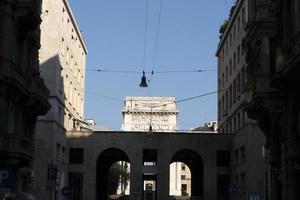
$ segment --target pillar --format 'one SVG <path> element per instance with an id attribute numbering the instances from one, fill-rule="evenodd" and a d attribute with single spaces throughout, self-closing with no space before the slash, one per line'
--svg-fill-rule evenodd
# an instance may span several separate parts
<path id="1" fill-rule="evenodd" d="M 138 151 L 140 152 L 136 152 L 135 155 L 130 157 L 131 161 L 130 159 L 130 200 L 142 200 L 143 198 L 143 172 L 142 168 L 143 166 L 143 160 L 142 151 Z"/>
<path id="2" fill-rule="evenodd" d="M 157 200 L 165 200 L 169 199 L 169 168 L 170 166 L 169 159 L 165 159 L 168 158 L 161 150 L 158 154 L 157 174 L 157 192 L 156 190 L 157 196 Z"/>

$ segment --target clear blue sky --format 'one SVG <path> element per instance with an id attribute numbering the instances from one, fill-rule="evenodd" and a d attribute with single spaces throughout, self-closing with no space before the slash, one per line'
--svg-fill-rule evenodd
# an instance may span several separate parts
<path id="1" fill-rule="evenodd" d="M 218 31 L 221 24 L 227 17 L 234 0 L 163 0 L 157 49 L 156 59 L 154 59 L 155 43 L 157 32 L 160 0 L 149 0 L 146 47 L 144 45 L 146 14 L 146 0 L 69 0 L 74 14 L 84 37 L 89 52 L 86 65 L 86 69 L 95 69 L 135 71 L 155 71 L 178 70 L 217 69 L 217 62 L 215 55 L 219 35 Z M 179 100 L 199 95 L 217 90 L 217 72 L 181 73 L 154 74 L 149 88 L 139 88 L 141 73 L 116 73 L 87 71 L 85 87 L 85 119 L 95 119 L 97 123 L 116 130 L 120 129 L 122 122 L 123 99 L 127 96 L 175 96 Z M 206 121 L 217 120 L 217 94 L 208 96 L 176 104 L 179 111 L 178 123 L 181 130 L 186 130 L 198 126 Z M 146 51 L 144 63 L 144 47 Z M 105 98 L 105 96 L 114 98 L 116 99 Z"/>

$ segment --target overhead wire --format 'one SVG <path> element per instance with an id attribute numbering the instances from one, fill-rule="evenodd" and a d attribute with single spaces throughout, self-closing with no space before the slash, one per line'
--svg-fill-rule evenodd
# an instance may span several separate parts
<path id="1" fill-rule="evenodd" d="M 148 21 L 148 14 L 149 0 L 146 0 L 145 13 L 145 19 L 144 34 L 144 43 L 143 48 L 144 46 L 143 53 L 143 67 L 142 65 L 143 70 L 145 70 L 146 64 L 146 53 L 147 41 L 147 37 Z"/>
<path id="2" fill-rule="evenodd" d="M 154 73 L 153 73 L 155 66 L 156 68 L 157 55 L 159 39 L 160 31 L 161 17 L 163 4 L 163 0 L 160 0 L 159 11 L 158 15 L 158 19 L 156 33 L 155 37 L 154 50 L 153 59 L 152 68 L 151 72 L 150 77 L 148 80 L 149 84 L 151 82 L 152 78 Z"/>

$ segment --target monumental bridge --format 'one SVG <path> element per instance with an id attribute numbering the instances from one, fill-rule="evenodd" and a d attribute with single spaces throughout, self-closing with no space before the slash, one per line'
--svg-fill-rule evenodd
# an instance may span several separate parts
<path id="1" fill-rule="evenodd" d="M 68 146 L 73 149 L 81 149 L 83 156 L 81 163 L 69 165 L 69 172 L 74 173 L 81 174 L 82 178 L 78 180 L 79 184 L 80 196 L 85 200 L 108 200 L 108 171 L 112 164 L 118 161 L 125 161 L 130 163 L 130 200 L 144 200 L 144 196 L 143 185 L 145 180 L 152 180 L 156 182 L 155 196 L 155 200 L 169 200 L 169 167 L 172 162 L 181 162 L 185 164 L 190 168 L 191 174 L 191 199 L 204 200 L 216 200 L 228 194 L 227 189 L 229 182 L 229 165 L 222 163 L 222 152 L 229 152 L 233 135 L 229 134 L 173 132 L 125 132 L 107 131 L 105 132 L 68 132 Z M 144 166 L 145 161 L 155 163 L 153 166 Z"/>

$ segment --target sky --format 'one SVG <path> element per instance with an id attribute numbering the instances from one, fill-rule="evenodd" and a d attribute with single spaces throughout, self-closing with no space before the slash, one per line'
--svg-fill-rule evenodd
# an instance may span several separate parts
<path id="1" fill-rule="evenodd" d="M 84 38 L 88 51 L 86 64 L 85 97 L 84 119 L 95 119 L 97 124 L 116 130 L 120 130 L 122 122 L 122 111 L 124 104 L 125 96 L 174 96 L 179 101 L 212 92 L 217 91 L 217 61 L 215 54 L 219 40 L 219 28 L 223 21 L 228 18 L 229 11 L 235 0 L 68 0 Z M 217 121 L 217 93 L 177 103 L 179 130 L 186 130 L 197 127 L 209 121 Z M 143 69 L 146 73 L 147 80 L 151 79 L 148 88 L 139 88 Z M 95 69 L 107 70 L 105 72 L 92 71 Z M 195 72 L 198 70 L 212 70 L 203 72 Z M 168 73 L 158 73 L 164 71 L 173 71 Z M 154 71 L 152 76 L 149 72 Z M 125 71 L 119 73 L 115 71 Z"/>

